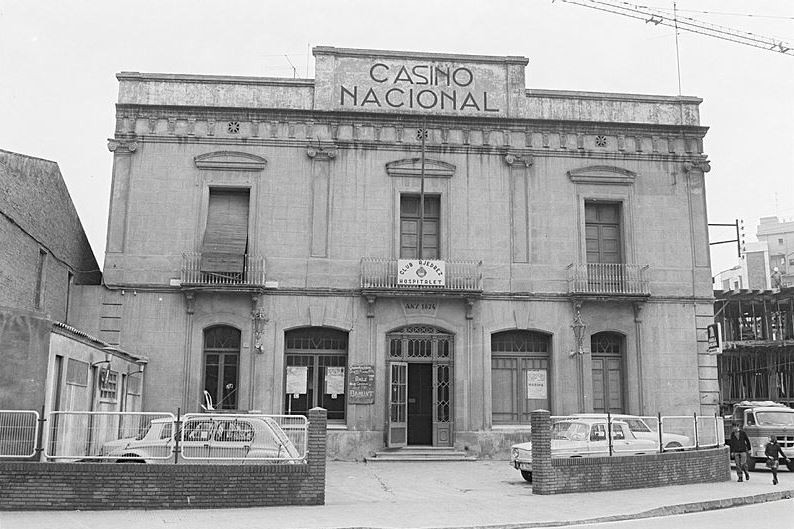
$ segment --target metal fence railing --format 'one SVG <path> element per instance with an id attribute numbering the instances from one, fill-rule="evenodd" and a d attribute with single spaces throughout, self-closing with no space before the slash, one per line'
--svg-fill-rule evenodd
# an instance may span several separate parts
<path id="1" fill-rule="evenodd" d="M 0 420 L 0 439 L 27 439 L 28 451 L 6 448 L 6 444 L 0 444 L 0 456 L 13 457 L 32 456 L 41 450 L 46 460 L 69 461 L 104 461 L 149 463 L 188 462 L 305 462 L 308 449 L 308 420 L 303 416 L 213 413 L 186 414 L 131 412 L 52 412 L 45 421 L 42 448 L 36 440 L 40 422 L 35 412 L 25 412 L 33 414 L 26 436 L 13 433 L 20 428 L 6 427 L 10 420 Z M 12 416 L 23 412 L 5 412 L 0 418 Z"/>
<path id="2" fill-rule="evenodd" d="M 692 414 L 691 416 L 642 416 L 602 414 L 578 414 L 570 416 L 552 416 L 552 440 L 558 440 L 552 452 L 552 456 L 563 457 L 581 453 L 617 455 L 623 454 L 655 453 L 718 447 L 724 444 L 723 417 Z"/>
<path id="3" fill-rule="evenodd" d="M 84 412 L 53 412 L 49 415 L 44 454 L 47 459 L 60 460 L 106 459 L 115 460 L 120 459 L 127 448 L 146 446 L 149 454 L 148 459 L 165 459 L 171 456 L 166 446 L 173 433 L 174 415 L 169 413 L 121 412 Z"/>
<path id="4" fill-rule="evenodd" d="M 40 415 L 37 411 L 17 410 L 0 410 L 0 458 L 23 458 L 32 457 L 37 454 L 39 423 Z"/>

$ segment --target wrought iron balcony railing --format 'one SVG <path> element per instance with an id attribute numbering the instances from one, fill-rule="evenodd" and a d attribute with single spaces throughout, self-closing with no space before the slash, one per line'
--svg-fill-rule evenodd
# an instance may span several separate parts
<path id="1" fill-rule="evenodd" d="M 482 292 L 482 261 L 445 261 L 445 282 L 444 286 L 436 285 L 398 285 L 397 279 L 398 273 L 398 259 L 365 257 L 361 259 L 361 288 L 379 290 L 410 290 L 414 291 L 447 290 L 465 292 Z"/>
<path id="2" fill-rule="evenodd" d="M 196 252 L 183 253 L 181 276 L 181 285 L 200 286 L 263 286 L 265 282 L 265 261 L 263 256 L 247 255 L 204 254 Z M 216 266 L 207 266 L 208 260 L 212 260 L 216 263 L 225 259 L 239 263 L 235 266 L 220 267 L 231 271 L 215 271 Z M 233 270 L 239 267 L 239 271 Z"/>
<path id="3" fill-rule="evenodd" d="M 607 263 L 588 263 L 586 264 L 572 264 L 568 266 L 569 274 L 568 273 L 569 294 L 609 296 L 650 296 L 649 282 L 647 276 L 648 265 L 615 264 Z"/>

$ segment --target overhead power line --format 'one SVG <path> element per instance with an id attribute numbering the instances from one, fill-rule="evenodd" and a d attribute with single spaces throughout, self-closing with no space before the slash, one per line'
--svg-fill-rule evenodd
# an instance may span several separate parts
<path id="1" fill-rule="evenodd" d="M 672 27 L 678 30 L 694 33 L 784 54 L 794 57 L 794 45 L 782 41 L 778 39 L 749 32 L 741 31 L 727 27 L 704 22 L 688 17 L 679 17 L 658 9 L 623 2 L 602 0 L 559 0 L 562 2 L 645 21 L 647 23 Z"/>

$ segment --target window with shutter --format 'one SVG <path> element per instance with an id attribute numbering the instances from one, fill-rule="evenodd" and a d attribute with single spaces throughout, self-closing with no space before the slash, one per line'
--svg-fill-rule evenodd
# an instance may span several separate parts
<path id="1" fill-rule="evenodd" d="M 419 233 L 420 207 L 420 197 L 416 195 L 402 195 L 400 202 L 400 257 L 406 259 L 413 259 L 418 258 L 420 241 Z M 440 196 L 424 196 L 424 209 L 422 247 L 422 259 L 439 259 L 440 235 Z"/>
<path id="2" fill-rule="evenodd" d="M 249 190 L 231 189 L 210 189 L 206 228 L 202 245 L 201 258 L 201 272 L 209 274 L 218 275 L 231 279 L 241 278 L 244 272 L 245 256 L 247 252 L 248 236 Z"/>

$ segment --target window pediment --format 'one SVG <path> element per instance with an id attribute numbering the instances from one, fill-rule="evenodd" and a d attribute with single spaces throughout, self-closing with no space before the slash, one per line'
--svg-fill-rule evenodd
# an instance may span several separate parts
<path id="1" fill-rule="evenodd" d="M 637 174 L 629 170 L 612 166 L 591 166 L 568 171 L 568 177 L 574 182 L 608 184 L 629 185 L 633 184 Z"/>
<path id="2" fill-rule="evenodd" d="M 386 163 L 386 171 L 389 176 L 396 177 L 417 177 L 421 175 L 421 158 L 409 158 Z M 438 160 L 430 159 L 426 159 L 424 173 L 426 177 L 435 178 L 449 178 L 454 175 L 456 167 L 452 164 Z"/>
<path id="3" fill-rule="evenodd" d="M 233 151 L 217 151 L 199 155 L 194 157 L 194 161 L 197 168 L 203 170 L 245 171 L 250 172 L 258 172 L 263 170 L 268 162 L 265 158 L 249 153 Z"/>

